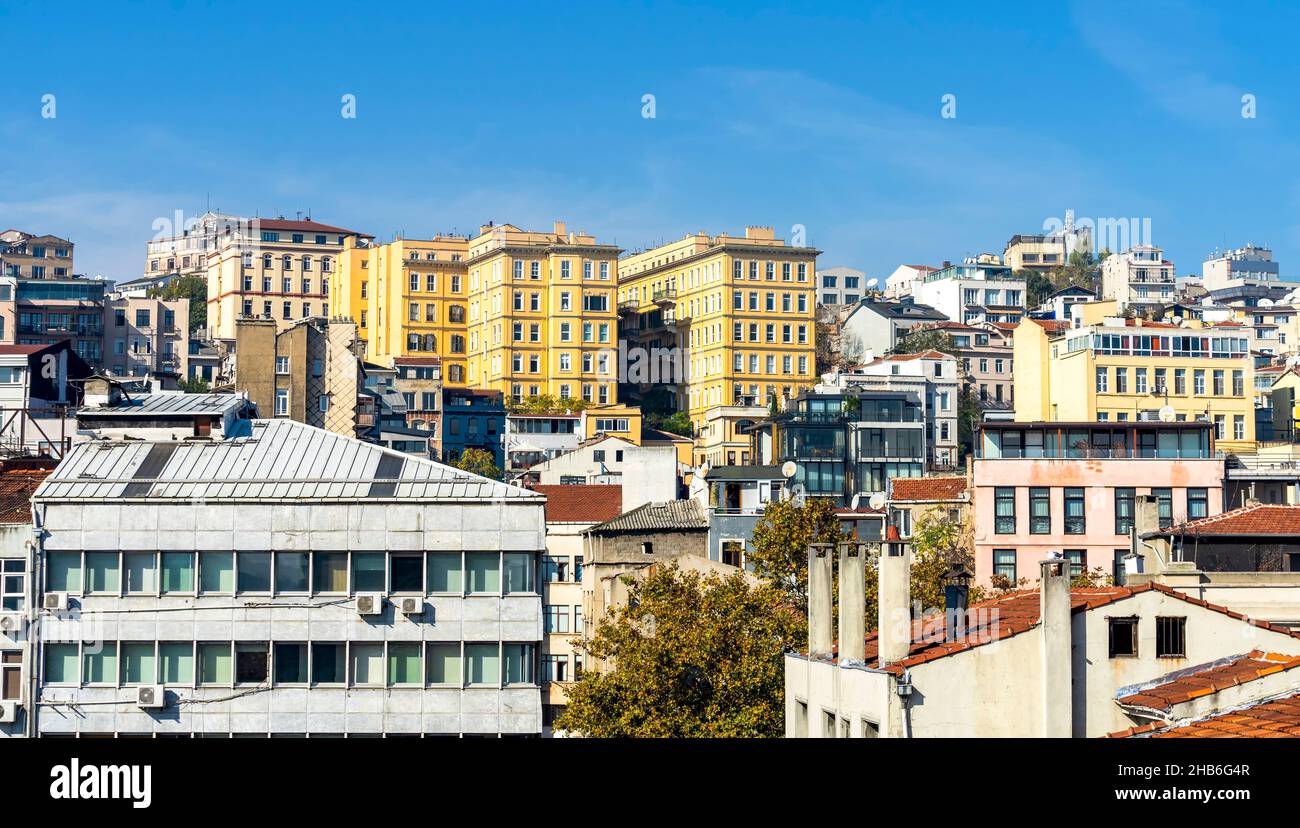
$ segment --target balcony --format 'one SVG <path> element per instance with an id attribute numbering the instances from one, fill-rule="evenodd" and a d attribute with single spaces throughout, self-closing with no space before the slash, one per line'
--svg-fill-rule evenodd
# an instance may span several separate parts
<path id="1" fill-rule="evenodd" d="M 674 289 L 662 289 L 654 292 L 652 299 L 654 303 L 662 306 L 675 304 L 677 299 L 677 291 Z"/>
<path id="2" fill-rule="evenodd" d="M 617 306 L 618 313 L 635 313 L 639 306 L 639 302 L 634 299 L 626 299 L 619 302 Z"/>

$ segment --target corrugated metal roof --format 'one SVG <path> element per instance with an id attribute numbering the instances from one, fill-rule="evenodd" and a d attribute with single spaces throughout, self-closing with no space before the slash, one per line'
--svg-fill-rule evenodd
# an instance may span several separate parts
<path id="1" fill-rule="evenodd" d="M 161 416 L 183 416 L 204 414 L 219 415 L 247 401 L 242 395 L 223 393 L 190 394 L 185 393 L 154 393 L 134 397 L 115 405 L 105 405 L 82 409 L 78 416 L 107 416 L 116 418 L 123 416 L 142 417 Z"/>
<path id="2" fill-rule="evenodd" d="M 34 494 L 35 501 L 119 500 L 195 500 L 216 501 L 413 499 L 422 501 L 478 499 L 543 499 L 539 494 L 293 421 L 280 419 L 253 421 L 251 436 L 209 441 L 96 440 L 77 445 Z M 172 448 L 170 453 L 154 450 L 161 445 Z"/>
<path id="3" fill-rule="evenodd" d="M 695 500 L 677 500 L 673 501 L 647 503 L 587 530 L 590 533 L 690 530 L 707 529 L 709 524 L 704 508 Z"/>

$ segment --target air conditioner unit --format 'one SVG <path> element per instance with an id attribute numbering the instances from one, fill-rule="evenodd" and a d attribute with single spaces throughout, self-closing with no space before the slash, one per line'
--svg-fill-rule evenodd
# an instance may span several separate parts
<path id="1" fill-rule="evenodd" d="M 11 637 L 21 632 L 23 620 L 21 615 L 15 614 L 0 615 L 0 634 Z"/>
<path id="2" fill-rule="evenodd" d="M 43 608 L 48 611 L 65 612 L 68 608 L 68 597 L 67 593 L 57 592 L 51 592 L 44 595 L 43 604 Z"/>
<path id="3" fill-rule="evenodd" d="M 0 724 L 11 724 L 16 722 L 17 718 L 17 712 L 20 705 L 17 701 L 2 701 L 0 704 Z"/>
<path id="4" fill-rule="evenodd" d="M 144 685 L 136 688 L 137 697 L 136 702 L 137 706 L 142 709 L 162 709 L 165 705 L 165 689 L 163 685 Z"/>
<path id="5" fill-rule="evenodd" d="M 402 614 L 407 615 L 417 615 L 423 612 L 424 606 L 424 602 L 422 598 L 416 597 L 402 597 L 394 599 L 394 603 L 399 607 Z"/>
<path id="6" fill-rule="evenodd" d="M 356 599 L 356 610 L 359 615 L 378 615 L 383 612 L 384 600 L 382 594 L 367 593 L 365 594 L 359 594 Z"/>

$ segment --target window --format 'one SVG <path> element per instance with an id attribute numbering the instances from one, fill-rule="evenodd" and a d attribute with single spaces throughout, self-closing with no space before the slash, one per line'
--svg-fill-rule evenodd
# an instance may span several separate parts
<path id="1" fill-rule="evenodd" d="M 500 683 L 499 655 L 499 648 L 497 644 L 466 644 L 464 648 L 465 668 L 465 680 L 467 685 L 496 685 Z"/>
<path id="2" fill-rule="evenodd" d="M 422 645 L 418 642 L 391 642 L 388 646 L 388 682 L 389 686 L 414 685 L 421 685 L 423 681 L 420 652 Z"/>
<path id="3" fill-rule="evenodd" d="M 1085 497 L 1083 488 L 1068 487 L 1064 490 L 1065 506 L 1065 514 L 1064 533 L 1068 535 L 1081 535 L 1086 534 Z"/>
<path id="4" fill-rule="evenodd" d="M 275 393 L 274 408 L 274 412 L 275 416 L 288 416 L 288 389 L 277 389 Z"/>
<path id="5" fill-rule="evenodd" d="M 269 651 L 268 644 L 263 642 L 240 642 L 235 644 L 235 681 L 239 684 L 263 684 L 267 682 L 269 675 Z"/>
<path id="6" fill-rule="evenodd" d="M 78 684 L 80 680 L 78 646 L 74 643 L 50 643 L 45 646 L 45 680 L 51 684 Z"/>
<path id="7" fill-rule="evenodd" d="M 120 590 L 119 554 L 115 552 L 96 552 L 85 554 L 85 583 L 87 593 L 118 594 Z"/>
<path id="8" fill-rule="evenodd" d="M 1137 637 L 1138 621 L 1137 617 L 1127 617 L 1123 618 L 1109 618 L 1109 658 L 1126 657 L 1138 657 L 1138 642 Z"/>
<path id="9" fill-rule="evenodd" d="M 1115 535 L 1128 535 L 1132 531 L 1135 505 L 1135 489 L 1130 487 L 1115 488 Z"/>
<path id="10" fill-rule="evenodd" d="M 504 593 L 531 593 L 536 591 L 533 561 L 532 555 L 528 553 L 504 553 L 503 557 L 504 569 Z"/>
<path id="11" fill-rule="evenodd" d="M 1012 549 L 995 549 L 993 553 L 993 576 L 999 576 L 1014 584 L 1016 580 L 1017 571 L 1016 564 L 1016 551 Z"/>
<path id="12" fill-rule="evenodd" d="M 393 553 L 390 559 L 390 593 L 409 593 L 420 594 L 424 592 L 423 578 L 424 564 L 422 556 L 418 553 L 412 554 L 401 554 Z"/>
<path id="13" fill-rule="evenodd" d="M 159 661 L 160 671 L 159 676 L 161 683 L 172 684 L 191 685 L 194 681 L 194 670 L 195 666 L 194 647 L 191 642 L 161 642 L 159 646 Z"/>
<path id="14" fill-rule="evenodd" d="M 460 686 L 462 682 L 460 643 L 430 643 L 427 648 L 426 673 L 428 685 L 449 685 Z"/>
<path id="15" fill-rule="evenodd" d="M 995 534 L 1014 534 L 1016 530 L 1015 505 L 1015 487 L 995 487 Z"/>
<path id="16" fill-rule="evenodd" d="M 1030 492 L 1030 534 L 1051 534 L 1050 502 L 1050 489 L 1046 487 L 1031 487 Z"/>
<path id="17" fill-rule="evenodd" d="M 230 643 L 202 643 L 198 645 L 198 667 L 199 673 L 198 684 L 203 685 L 221 685 L 228 686 L 232 684 L 233 676 L 233 662 Z"/>
<path id="18" fill-rule="evenodd" d="M 1187 516 L 1188 520 L 1193 520 L 1206 517 L 1208 516 L 1208 489 L 1204 488 L 1189 488 L 1186 490 L 1187 502 Z"/>
<path id="19" fill-rule="evenodd" d="M 117 645 L 113 643 L 102 643 L 98 648 L 86 648 L 83 652 L 82 681 L 87 684 L 107 684 L 112 685 L 117 683 Z"/>
<path id="20" fill-rule="evenodd" d="M 310 559 L 309 553 L 301 552 L 281 552 L 276 554 L 275 563 L 275 592 L 285 594 L 304 594 L 309 592 L 310 583 L 309 578 Z"/>
<path id="21" fill-rule="evenodd" d="M 1086 550 L 1074 549 L 1067 549 L 1062 552 L 1065 560 L 1069 562 L 1070 568 L 1070 577 L 1075 578 L 1084 574 L 1086 570 Z"/>
<path id="22" fill-rule="evenodd" d="M 267 552 L 240 552 L 237 559 L 238 569 L 238 591 L 242 593 L 271 593 L 271 554 Z"/>
<path id="23" fill-rule="evenodd" d="M 352 573 L 352 593 L 364 593 L 383 592 L 385 588 L 385 556 L 383 552 L 369 553 L 354 552 L 351 557 Z"/>
<path id="24" fill-rule="evenodd" d="M 80 552 L 50 552 L 47 559 L 46 590 L 53 592 L 59 592 L 80 593 L 82 589 L 82 564 Z"/>
<path id="25" fill-rule="evenodd" d="M 277 685 L 286 684 L 308 684 L 308 668 L 307 645 L 299 643 L 275 643 L 274 648 L 274 680 Z"/>
<path id="26" fill-rule="evenodd" d="M 1108 369 L 1104 367 L 1096 367 L 1096 380 L 1095 387 L 1097 393 L 1106 393 L 1108 389 Z"/>
<path id="27" fill-rule="evenodd" d="M 145 553 L 133 552 L 124 554 L 124 567 L 126 578 L 126 592 L 130 594 L 155 594 L 157 590 L 157 562 L 155 553 L 149 552 Z"/>
<path id="28" fill-rule="evenodd" d="M 466 552 L 465 557 L 465 566 L 468 585 L 468 592 L 472 594 L 495 594 L 500 592 L 500 557 L 498 552 Z"/>
<path id="29" fill-rule="evenodd" d="M 1164 487 L 1166 488 L 1153 488 L 1150 493 L 1158 499 L 1159 524 L 1159 528 L 1166 528 L 1172 525 L 1173 521 L 1172 506 L 1172 488 Z"/>
<path id="30" fill-rule="evenodd" d="M 336 552 L 321 552 L 314 554 L 312 561 L 313 567 L 313 592 L 321 593 L 347 594 L 347 554 Z"/>
<path id="31" fill-rule="evenodd" d="M 313 684 L 344 684 L 346 677 L 345 646 L 340 643 L 312 643 L 311 648 L 311 676 Z"/>
<path id="32" fill-rule="evenodd" d="M 1185 648 L 1185 639 L 1186 617 L 1156 617 L 1156 658 L 1182 658 L 1186 657 Z"/>
<path id="33" fill-rule="evenodd" d="M 199 574 L 200 592 L 210 594 L 232 594 L 235 590 L 234 556 L 232 552 L 203 552 L 198 554 L 200 569 Z"/>
<path id="34" fill-rule="evenodd" d="M 383 645 L 379 643 L 367 644 L 353 642 L 350 647 L 351 686 L 383 686 L 385 675 L 383 653 Z"/>

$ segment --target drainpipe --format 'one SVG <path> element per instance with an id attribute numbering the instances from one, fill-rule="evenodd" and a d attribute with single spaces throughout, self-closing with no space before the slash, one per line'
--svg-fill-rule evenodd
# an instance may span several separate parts
<path id="1" fill-rule="evenodd" d="M 39 678 L 43 663 L 40 653 L 41 612 L 44 604 L 42 555 L 43 551 L 43 510 L 33 506 L 33 536 L 25 543 L 29 556 L 29 585 L 27 591 L 32 597 L 27 609 L 28 623 L 26 629 L 27 636 L 26 657 L 28 680 L 27 700 L 25 705 L 24 730 L 27 738 L 37 738 L 37 722 Z"/>

